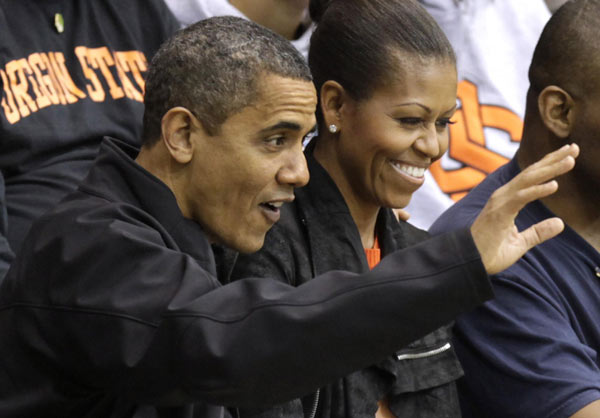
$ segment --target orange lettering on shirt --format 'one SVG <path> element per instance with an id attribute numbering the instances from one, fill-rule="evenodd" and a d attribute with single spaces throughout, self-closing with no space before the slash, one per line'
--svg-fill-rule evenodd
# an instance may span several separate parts
<path id="1" fill-rule="evenodd" d="M 522 122 L 519 116 L 507 109 L 497 106 L 483 105 L 479 104 L 477 87 L 469 81 L 460 81 L 458 88 L 458 96 L 461 102 L 461 107 L 452 118 L 457 122 L 450 126 L 450 137 L 448 155 L 463 166 L 459 169 L 445 170 L 439 160 L 431 166 L 431 172 L 442 191 L 450 195 L 451 199 L 458 200 L 485 178 L 485 176 L 507 162 L 508 159 L 486 148 L 486 143 L 484 127 L 491 127 L 502 130 L 508 133 L 512 141 L 520 141 L 522 129 Z"/>
<path id="2" fill-rule="evenodd" d="M 17 104 L 21 117 L 26 117 L 30 115 L 30 113 L 35 112 L 38 110 L 36 103 L 28 93 L 28 89 L 29 85 L 24 72 L 23 62 L 27 63 L 25 59 L 20 59 L 11 61 L 6 64 L 6 72 L 10 81 L 11 88 Z"/>
<path id="3" fill-rule="evenodd" d="M 117 72 L 126 95 L 129 98 L 143 103 L 143 93 L 136 89 L 132 82 L 130 80 L 125 71 L 130 71 L 130 68 L 127 62 L 126 56 L 124 52 L 117 51 L 113 54 L 115 54 L 115 61 Z M 143 85 L 142 88 L 143 91 Z"/>
<path id="4" fill-rule="evenodd" d="M 5 117 L 10 124 L 14 124 L 20 120 L 20 115 L 14 100 L 10 87 L 8 78 L 4 70 L 0 69 L 0 77 L 2 82 L 3 88 L 5 94 L 2 98 L 0 104 L 3 108 Z"/>
<path id="5" fill-rule="evenodd" d="M 58 99 L 61 105 L 68 104 L 64 93 L 63 88 L 55 72 L 53 65 L 52 65 L 48 54 L 44 53 L 41 53 L 40 56 L 43 62 L 45 67 L 48 69 L 48 73 L 51 79 L 58 97 Z"/>
<path id="6" fill-rule="evenodd" d="M 101 102 L 105 100 L 106 94 L 99 79 L 94 71 L 89 67 L 87 62 L 89 58 L 88 58 L 87 54 L 88 48 L 81 46 L 75 47 L 75 52 L 79 60 L 84 75 L 91 83 L 86 83 L 86 87 L 90 97 L 93 101 L 97 102 Z"/>
<path id="7" fill-rule="evenodd" d="M 50 62 L 56 76 L 61 86 L 67 102 L 71 104 L 76 102 L 80 99 L 86 98 L 86 94 L 75 85 L 65 64 L 65 60 L 64 55 L 60 52 L 49 52 L 49 58 Z"/>
<path id="8" fill-rule="evenodd" d="M 38 79 L 36 79 L 35 74 L 27 59 L 20 60 L 24 72 L 31 86 L 35 95 L 35 100 L 39 110 L 51 105 L 51 102 L 47 95 L 40 87 L 40 84 L 38 83 Z"/>
<path id="9" fill-rule="evenodd" d="M 56 87 L 51 77 L 48 73 L 49 69 L 46 63 L 43 59 L 41 53 L 33 53 L 28 58 L 29 64 L 35 75 L 43 95 L 48 99 L 51 104 L 56 105 L 60 103 Z"/>
<path id="10" fill-rule="evenodd" d="M 109 87 L 109 91 L 113 99 L 119 99 L 124 97 L 125 95 L 122 88 L 117 84 L 109 68 L 115 66 L 115 63 L 111 54 L 107 47 L 103 47 L 99 48 L 87 49 L 87 56 L 90 63 L 95 70 L 99 68 L 105 80 Z"/>
<path id="11" fill-rule="evenodd" d="M 147 61 L 145 55 L 140 51 L 133 50 L 131 51 L 124 51 L 116 52 L 115 55 L 122 69 L 126 72 L 130 72 L 133 76 L 143 96 L 145 82 L 141 72 L 147 72 Z"/>

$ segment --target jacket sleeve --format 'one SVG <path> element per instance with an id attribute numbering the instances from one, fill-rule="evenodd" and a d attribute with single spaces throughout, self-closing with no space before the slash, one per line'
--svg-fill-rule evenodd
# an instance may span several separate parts
<path id="1" fill-rule="evenodd" d="M 350 372 L 380 361 L 389 353 L 426 334 L 491 297 L 491 287 L 468 229 L 436 237 L 417 246 L 388 255 L 374 270 L 362 275 L 339 271 L 330 272 L 297 288 L 268 278 L 242 280 L 222 286 L 190 256 L 167 247 L 160 233 L 138 220 L 104 222 L 87 215 L 74 219 L 68 232 L 58 223 L 48 223 L 49 230 L 41 230 L 18 260 L 0 289 L 0 329 L 10 342 L 37 359 L 26 364 L 5 364 L 9 374 L 19 372 L 22 378 L 33 379 L 44 370 L 66 377 L 63 390 L 79 391 L 83 387 L 98 390 L 116 390 L 138 402 L 179 404 L 193 399 L 227 406 L 263 407 L 298 397 Z M 49 232 L 61 228 L 60 234 Z"/>
<path id="2" fill-rule="evenodd" d="M 185 308 L 166 314 L 164 321 L 189 320 L 189 326 L 181 337 L 181 349 L 177 363 L 181 371 L 189 364 L 201 364 L 199 369 L 208 371 L 214 385 L 204 394 L 214 402 L 241 406 L 264 405 L 278 402 L 305 394 L 328 382 L 383 359 L 386 355 L 425 335 L 491 296 L 488 280 L 468 231 L 438 237 L 410 249 L 397 252 L 385 258 L 376 269 L 362 275 L 338 271 L 330 272 L 296 288 L 272 280 L 256 279 L 241 280 L 215 290 L 189 303 Z M 192 394 L 205 385 L 207 376 L 195 373 L 182 373 L 182 387 Z M 215 354 L 223 361 L 215 361 Z"/>

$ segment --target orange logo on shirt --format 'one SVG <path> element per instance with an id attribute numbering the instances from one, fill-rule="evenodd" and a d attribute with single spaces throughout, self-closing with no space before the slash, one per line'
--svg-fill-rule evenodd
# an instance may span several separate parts
<path id="1" fill-rule="evenodd" d="M 483 127 L 492 127 L 507 132 L 512 142 L 519 142 L 521 138 L 523 123 L 520 117 L 508 109 L 497 106 L 479 104 L 477 86 L 465 79 L 458 84 L 458 96 L 462 106 L 457 110 L 453 118 L 456 123 L 450 126 L 450 135 L 448 156 L 461 164 L 461 168 L 449 170 L 443 168 L 440 161 L 435 162 L 430 169 L 433 176 L 443 192 L 447 193 L 453 200 L 457 201 L 484 179 L 486 175 L 492 172 L 500 166 L 506 163 L 508 159 L 486 148 L 486 140 Z"/>
<path id="2" fill-rule="evenodd" d="M 48 52 L 32 53 L 26 58 L 17 59 L 6 63 L 4 69 L 0 68 L 0 78 L 4 91 L 0 104 L 6 120 L 12 124 L 48 106 L 72 104 L 89 97 L 92 101 L 99 102 L 106 100 L 108 93 L 112 99 L 128 98 L 139 102 L 143 102 L 144 80 L 142 75 L 147 69 L 147 60 L 142 51 L 111 51 L 107 47 L 91 48 L 79 46 L 74 49 L 87 84 L 81 87 L 75 84 L 65 63 L 65 58 L 62 52 Z"/>

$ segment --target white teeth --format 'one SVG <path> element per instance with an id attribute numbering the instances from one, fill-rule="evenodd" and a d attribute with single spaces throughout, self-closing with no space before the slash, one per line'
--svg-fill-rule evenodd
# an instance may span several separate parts
<path id="1" fill-rule="evenodd" d="M 392 164 L 396 167 L 401 171 L 413 177 L 419 178 L 423 177 L 426 169 L 424 168 L 412 166 L 404 164 L 400 164 L 395 162 Z"/>

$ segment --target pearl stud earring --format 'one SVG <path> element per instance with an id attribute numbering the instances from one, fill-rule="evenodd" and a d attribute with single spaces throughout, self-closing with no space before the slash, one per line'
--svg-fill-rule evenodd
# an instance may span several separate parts
<path id="1" fill-rule="evenodd" d="M 330 133 L 336 133 L 338 131 L 338 127 L 334 124 L 330 124 L 328 128 Z"/>

